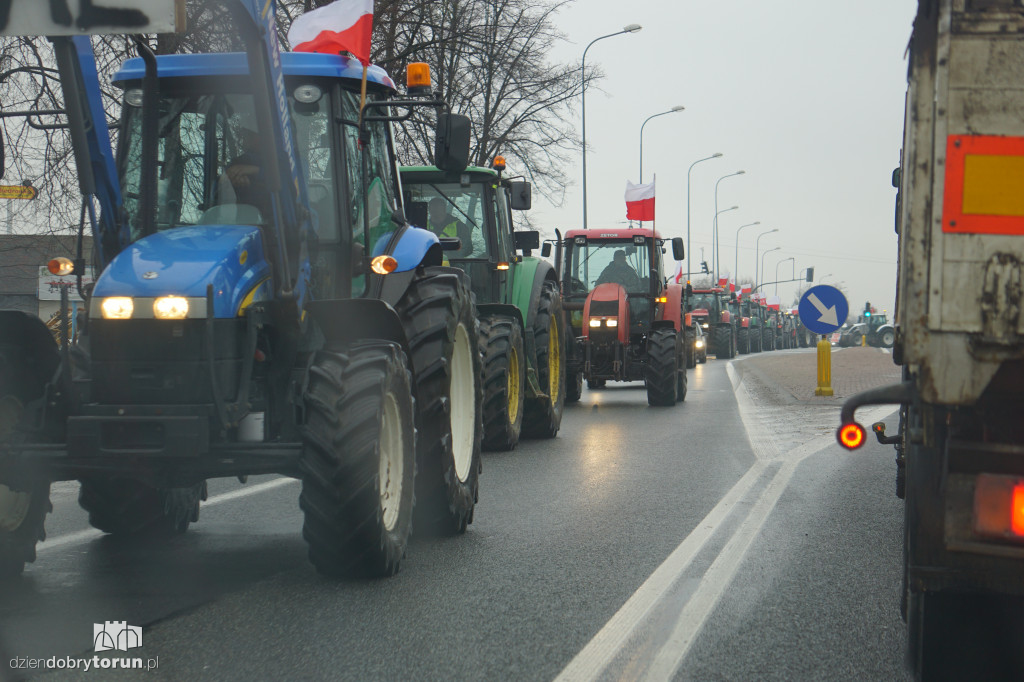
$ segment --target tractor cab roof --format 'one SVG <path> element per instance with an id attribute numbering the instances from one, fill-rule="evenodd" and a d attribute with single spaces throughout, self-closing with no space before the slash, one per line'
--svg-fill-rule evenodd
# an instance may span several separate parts
<path id="1" fill-rule="evenodd" d="M 584 236 L 590 239 L 614 239 L 631 240 L 636 236 L 641 236 L 647 238 L 651 238 L 662 239 L 661 235 L 656 232 L 652 229 L 644 228 L 598 228 L 600 229 L 578 230 L 569 230 L 566 234 L 565 239 L 572 239 L 578 236 Z"/>
<path id="2" fill-rule="evenodd" d="M 470 166 L 459 172 L 444 171 L 434 166 L 404 166 L 399 169 L 405 182 L 460 182 L 468 174 L 470 182 L 492 182 L 500 178 L 499 174 L 493 169 L 476 166 Z"/>
<path id="3" fill-rule="evenodd" d="M 159 78 L 191 78 L 241 76 L 248 75 L 248 63 L 245 53 L 202 53 L 198 54 L 170 54 L 156 56 Z M 281 63 L 283 74 L 288 77 L 322 77 L 352 80 L 357 86 L 362 76 L 362 66 L 358 60 L 349 56 L 302 52 L 281 52 Z M 140 81 L 146 72 L 142 58 L 133 58 L 126 61 L 112 78 L 114 84 L 123 85 L 131 81 Z M 396 85 L 383 68 L 371 64 L 367 71 L 367 83 L 379 90 L 396 91 Z"/>

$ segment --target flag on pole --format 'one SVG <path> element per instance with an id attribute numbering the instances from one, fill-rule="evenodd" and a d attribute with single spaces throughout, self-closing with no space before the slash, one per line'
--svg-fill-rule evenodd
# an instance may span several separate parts
<path id="1" fill-rule="evenodd" d="M 626 216 L 627 220 L 648 221 L 653 221 L 655 216 L 655 183 L 635 185 L 627 180 L 625 199 L 627 209 Z"/>
<path id="2" fill-rule="evenodd" d="M 329 4 L 305 13 L 295 19 L 288 33 L 288 40 L 295 52 L 315 52 L 335 54 L 345 51 L 350 53 L 365 66 L 369 64 L 373 14 L 373 0 L 336 0 Z"/>
<path id="3" fill-rule="evenodd" d="M 740 293 L 742 297 L 747 297 L 751 294 L 752 290 L 752 285 L 750 286 L 742 286 L 741 289 Z"/>
<path id="4" fill-rule="evenodd" d="M 766 298 L 767 308 L 778 311 L 781 305 L 781 296 L 770 296 Z"/>
<path id="5" fill-rule="evenodd" d="M 724 288 L 729 284 L 730 280 L 730 273 L 726 272 L 719 275 L 718 282 L 718 286 Z"/>

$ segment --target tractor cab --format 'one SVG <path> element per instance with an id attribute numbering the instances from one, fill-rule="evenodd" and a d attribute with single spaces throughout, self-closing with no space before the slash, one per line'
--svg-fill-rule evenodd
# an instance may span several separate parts
<path id="1" fill-rule="evenodd" d="M 530 208 L 530 185 L 526 181 L 508 181 L 496 170 L 480 167 L 469 167 L 458 173 L 446 172 L 432 166 L 402 167 L 401 175 L 407 217 L 412 224 L 430 230 L 443 239 L 459 239 L 459 248 L 446 252 L 446 260 L 469 274 L 478 303 L 492 303 L 510 300 L 513 279 L 508 273 L 520 259 L 516 252 L 522 251 L 527 256 L 539 246 L 539 234 L 532 230 L 513 231 L 513 210 L 526 210 Z"/>

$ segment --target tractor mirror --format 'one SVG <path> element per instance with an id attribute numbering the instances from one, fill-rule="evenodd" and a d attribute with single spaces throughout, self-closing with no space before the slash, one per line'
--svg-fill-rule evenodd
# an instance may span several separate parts
<path id="1" fill-rule="evenodd" d="M 542 257 L 547 258 L 551 257 L 552 250 L 552 246 L 550 242 L 544 242 L 541 249 L 541 253 Z"/>
<path id="2" fill-rule="evenodd" d="M 530 210 L 532 203 L 532 193 L 531 184 L 526 181 L 515 181 L 510 184 L 511 200 L 511 208 L 514 210 Z"/>
<path id="3" fill-rule="evenodd" d="M 438 115 L 438 120 L 436 129 L 434 162 L 439 169 L 450 172 L 462 172 L 469 164 L 469 151 L 471 126 L 469 118 L 463 115 L 442 113 Z"/>
<path id="4" fill-rule="evenodd" d="M 531 251 L 540 248 L 539 232 L 536 230 L 522 230 L 513 233 L 514 247 L 515 251 Z"/>
<path id="5" fill-rule="evenodd" d="M 685 259 L 685 252 L 683 240 L 680 236 L 672 239 L 673 258 L 679 262 Z"/>
<path id="6" fill-rule="evenodd" d="M 897 189 L 900 187 L 901 177 L 901 169 L 898 167 L 892 171 L 892 186 Z"/>

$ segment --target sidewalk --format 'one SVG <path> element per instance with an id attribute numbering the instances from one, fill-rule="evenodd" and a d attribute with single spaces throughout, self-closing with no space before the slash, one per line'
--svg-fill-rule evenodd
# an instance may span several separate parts
<path id="1" fill-rule="evenodd" d="M 869 347 L 832 348 L 831 356 L 833 397 L 814 396 L 817 385 L 817 353 L 815 349 L 805 349 L 798 352 L 770 352 L 745 356 L 734 364 L 739 373 L 753 372 L 766 385 L 781 389 L 776 397 L 781 402 L 792 402 L 823 405 L 838 404 L 857 392 L 901 381 L 901 368 L 893 363 L 891 354 L 882 349 Z"/>

